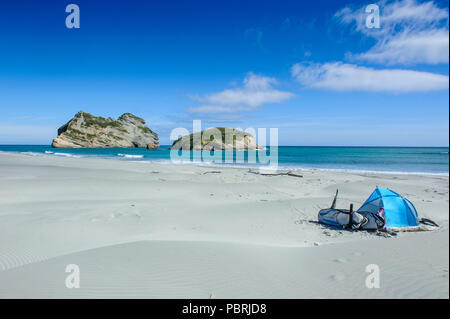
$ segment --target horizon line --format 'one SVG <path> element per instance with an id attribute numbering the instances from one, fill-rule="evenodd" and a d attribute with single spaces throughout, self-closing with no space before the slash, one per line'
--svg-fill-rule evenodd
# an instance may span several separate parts
<path id="1" fill-rule="evenodd" d="M 402 146 L 396 145 L 392 146 L 380 145 L 278 145 L 278 147 L 342 147 L 352 147 L 356 148 L 360 147 L 360 148 L 364 147 L 381 148 L 449 148 L 450 146 Z M 51 144 L 0 144 L 0 146 L 47 146 L 51 147 Z M 86 147 L 81 147 L 79 148 L 66 148 L 69 149 L 91 149 Z M 104 147 L 99 149 L 117 148 L 119 149 L 122 147 Z M 160 146 L 172 146 L 172 144 L 160 144 Z M 128 148 L 131 149 L 136 149 L 139 147 Z M 265 147 L 270 147 L 269 145 Z"/>

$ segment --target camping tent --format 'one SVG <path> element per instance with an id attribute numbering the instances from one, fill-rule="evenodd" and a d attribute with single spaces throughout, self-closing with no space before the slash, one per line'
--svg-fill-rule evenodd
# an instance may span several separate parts
<path id="1" fill-rule="evenodd" d="M 367 212 L 378 213 L 383 207 L 386 226 L 388 229 L 411 230 L 415 230 L 419 228 L 418 214 L 414 206 L 408 199 L 404 198 L 395 192 L 391 190 L 377 187 L 371 195 L 366 201 L 358 210 L 358 212 Z"/>

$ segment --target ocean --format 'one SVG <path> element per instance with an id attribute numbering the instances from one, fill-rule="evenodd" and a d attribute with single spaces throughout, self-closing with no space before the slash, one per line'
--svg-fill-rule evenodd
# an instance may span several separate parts
<path id="1" fill-rule="evenodd" d="M 295 146 L 279 146 L 278 151 L 277 162 L 279 169 L 319 169 L 324 170 L 378 172 L 397 173 L 427 173 L 449 175 L 449 147 L 443 147 L 317 147 Z M 164 145 L 156 150 L 149 150 L 141 148 L 113 148 L 91 149 L 55 149 L 45 145 L 0 145 L 0 152 L 11 152 L 24 154 L 32 156 L 105 158 L 126 161 L 133 161 L 171 163 L 171 153 L 168 145 Z M 275 156 L 269 147 L 266 151 L 257 151 L 256 162 L 252 160 L 247 151 L 230 152 L 232 163 L 222 163 L 226 156 L 219 152 L 184 152 L 175 163 L 200 163 L 206 165 L 250 167 L 257 167 L 267 165 L 267 161 L 260 160 L 261 156 L 270 154 Z M 206 157 L 214 155 L 219 155 L 212 164 Z"/>

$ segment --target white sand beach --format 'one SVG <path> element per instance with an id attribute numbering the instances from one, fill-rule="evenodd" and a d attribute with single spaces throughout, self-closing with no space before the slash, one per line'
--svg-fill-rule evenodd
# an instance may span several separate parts
<path id="1" fill-rule="evenodd" d="M 363 298 L 449 298 L 449 177 L 441 175 L 355 173 L 307 170 L 300 172 L 304 177 L 286 176 L 265 176 L 249 173 L 248 169 L 166 164 L 83 158 L 63 158 L 0 153 L 0 298 Z M 336 190 L 340 193 L 337 207 L 347 208 L 351 202 L 358 208 L 377 186 L 391 188 L 414 202 L 420 217 L 431 218 L 442 226 L 437 231 L 398 233 L 396 237 L 381 233 L 355 232 L 327 228 L 317 223 L 318 210 L 329 206 Z M 68 289 L 65 285 L 67 264 L 77 264 L 80 270 L 80 288 Z M 380 288 L 368 289 L 365 284 L 368 264 L 377 264 L 380 270 Z"/>

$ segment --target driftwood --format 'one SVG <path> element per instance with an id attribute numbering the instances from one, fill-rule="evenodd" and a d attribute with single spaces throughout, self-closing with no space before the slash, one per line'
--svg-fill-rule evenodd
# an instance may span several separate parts
<path id="1" fill-rule="evenodd" d="M 219 174 L 222 172 L 220 171 L 207 171 L 202 173 L 204 174 L 202 175 L 209 174 Z"/>
<path id="2" fill-rule="evenodd" d="M 249 169 L 248 172 L 254 174 L 265 176 L 278 176 L 285 175 L 289 176 L 302 178 L 304 176 L 291 171 L 283 172 L 279 172 L 279 171 L 272 173 L 266 173 Z"/>

